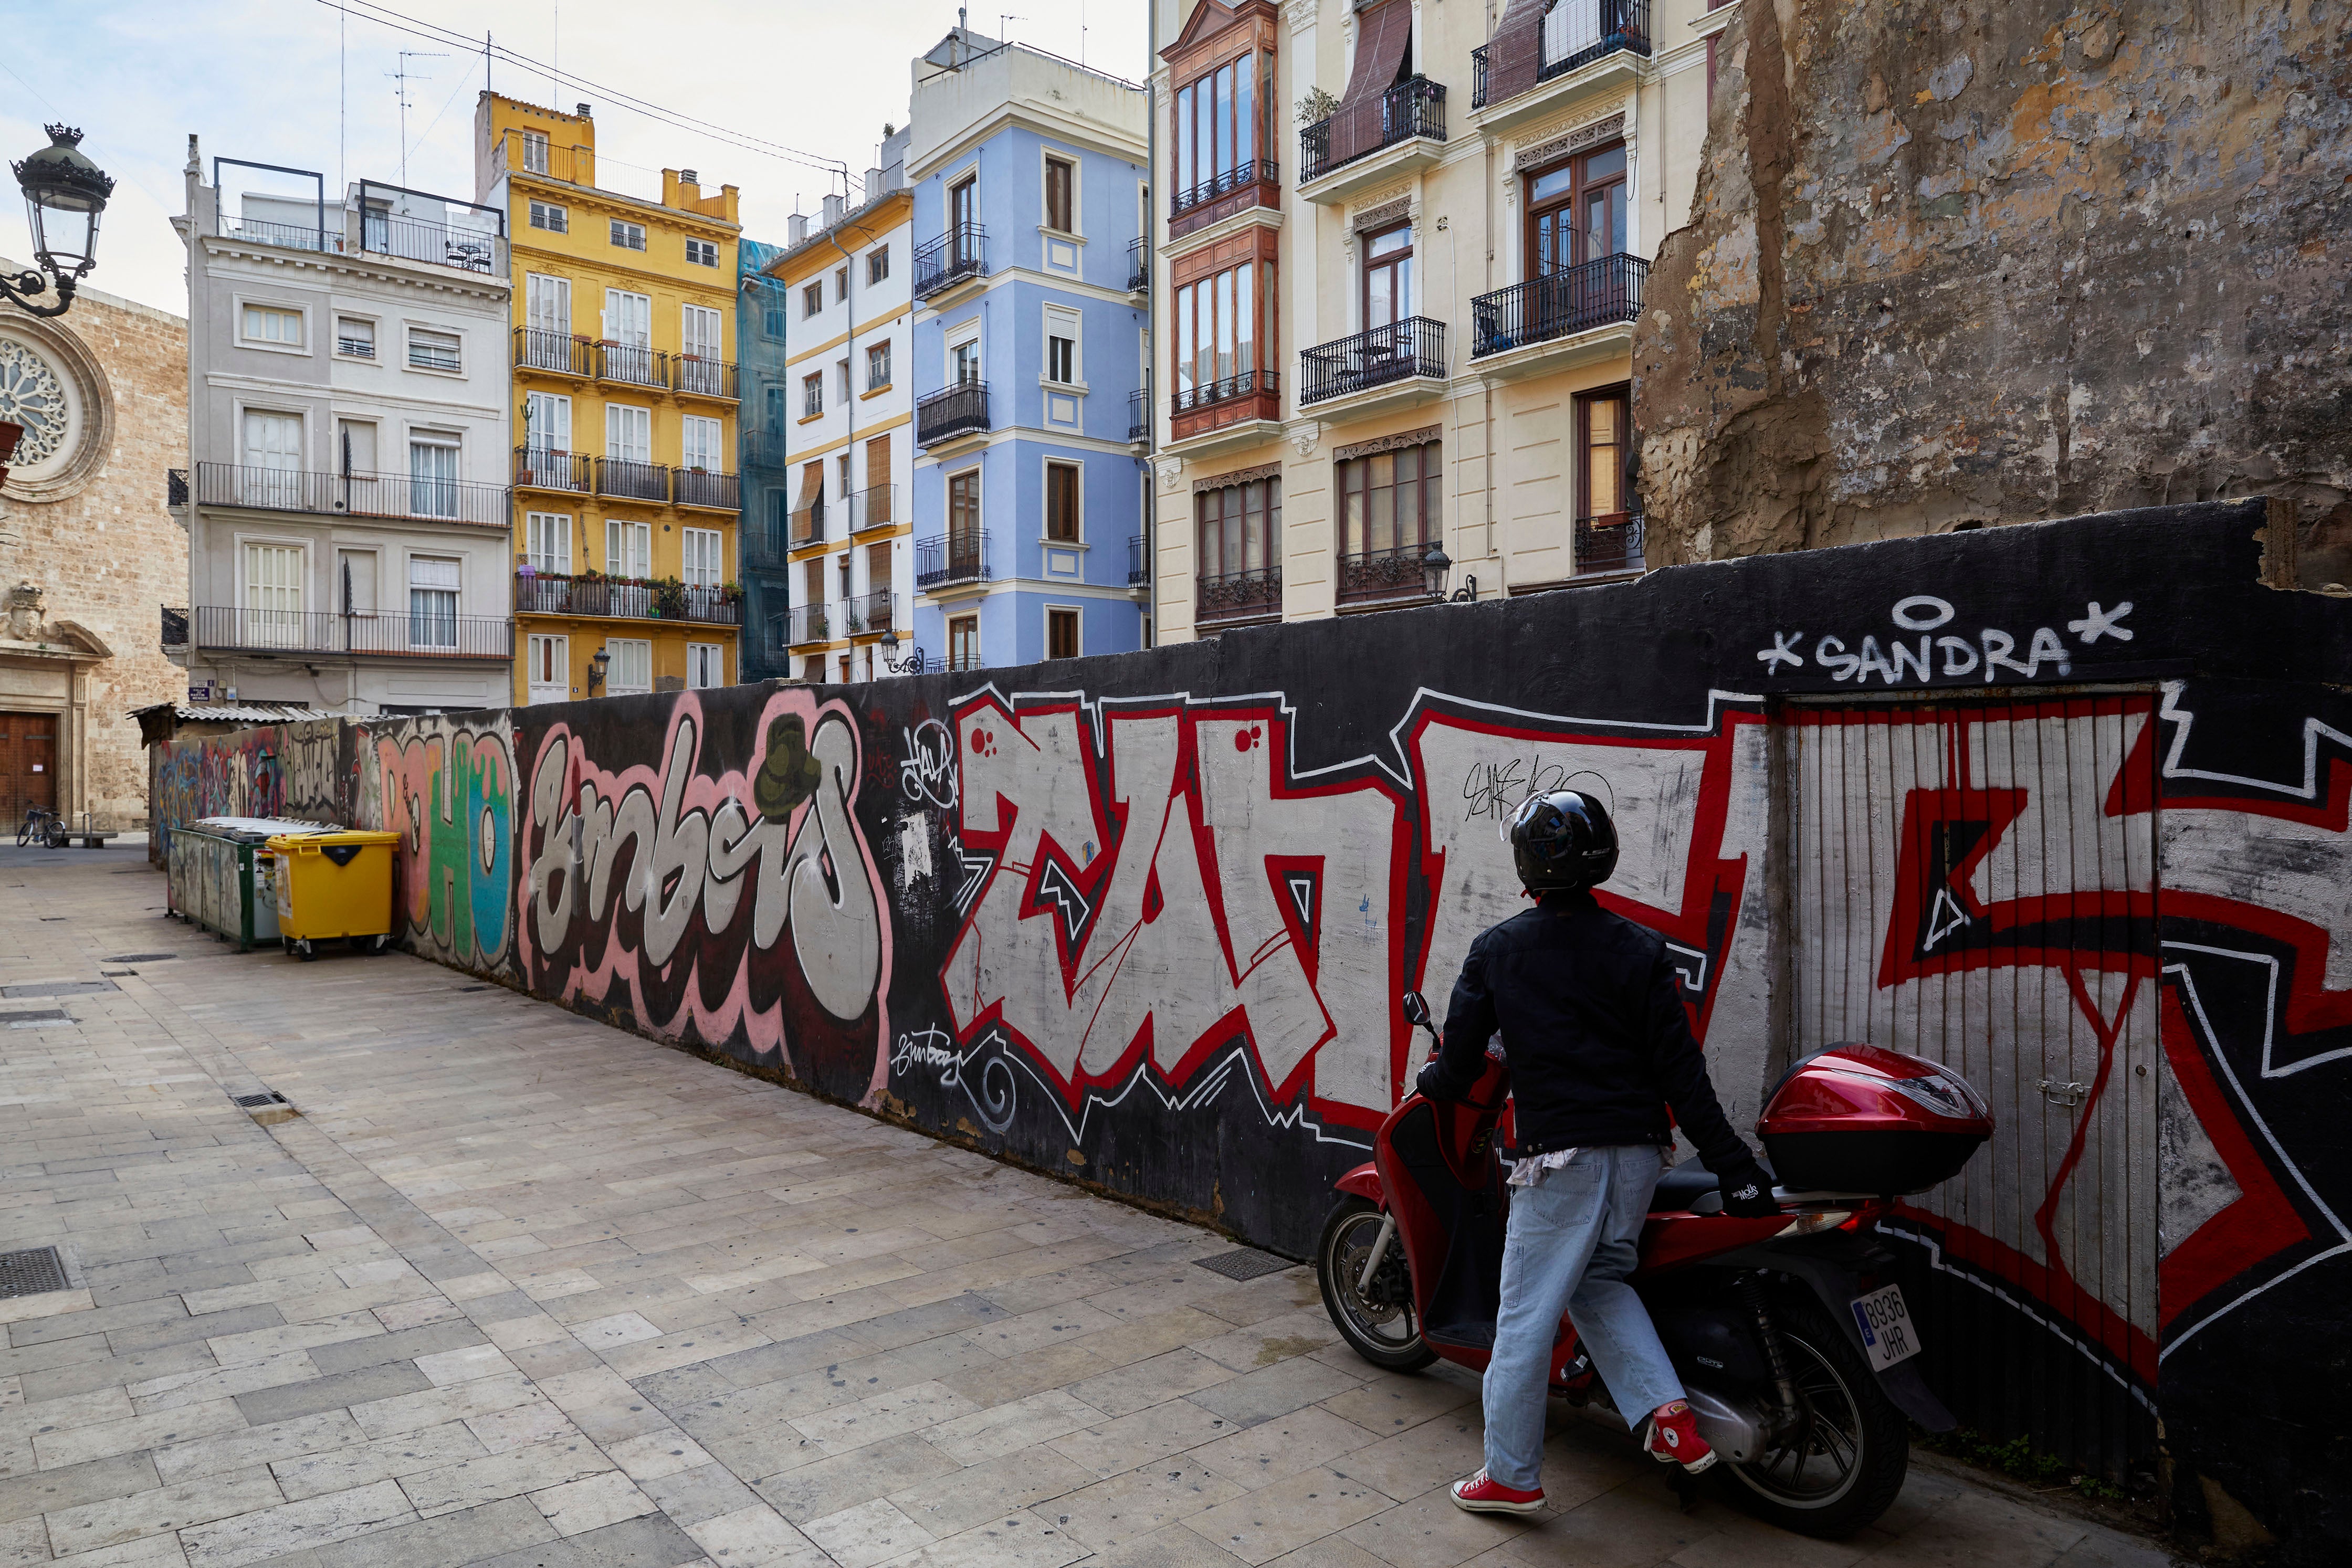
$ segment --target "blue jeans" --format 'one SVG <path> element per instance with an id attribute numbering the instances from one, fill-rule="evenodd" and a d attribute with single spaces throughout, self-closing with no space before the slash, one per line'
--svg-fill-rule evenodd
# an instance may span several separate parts
<path id="1" fill-rule="evenodd" d="M 1568 1166 L 1541 1173 L 1533 1186 L 1512 1189 L 1494 1351 L 1484 1378 L 1486 1470 L 1494 1481 L 1517 1490 L 1539 1489 L 1548 1380 L 1560 1318 L 1565 1309 L 1629 1427 L 1685 1394 L 1642 1301 L 1625 1280 L 1636 1265 L 1638 1242 L 1651 1197 L 1663 1170 L 1663 1152 L 1653 1145 L 1580 1148 Z"/>

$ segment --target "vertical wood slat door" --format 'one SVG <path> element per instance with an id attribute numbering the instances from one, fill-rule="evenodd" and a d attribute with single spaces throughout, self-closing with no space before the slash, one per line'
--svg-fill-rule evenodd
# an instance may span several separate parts
<path id="1" fill-rule="evenodd" d="M 57 808 L 57 744 L 59 724 L 55 715 L 0 712 L 0 822 L 12 833 L 21 824 L 26 809 L 35 806 Z"/>
<path id="2" fill-rule="evenodd" d="M 1854 1040 L 1935 1059 L 1961 1072 L 1991 1103 L 1998 1130 L 1958 1178 L 1908 1202 L 1883 1228 L 1905 1259 L 1906 1291 L 1925 1330 L 1924 1372 L 1965 1426 L 2004 1437 L 2023 1435 L 2038 1448 L 2118 1481 L 2152 1461 L 2155 1439 L 2158 1073 L 2151 698 L 2127 695 L 2022 701 L 1793 707 L 1787 714 L 1793 1055 Z"/>

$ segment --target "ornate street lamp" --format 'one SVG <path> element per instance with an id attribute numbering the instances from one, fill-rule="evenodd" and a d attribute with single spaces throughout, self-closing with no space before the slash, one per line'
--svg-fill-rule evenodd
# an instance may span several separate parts
<path id="1" fill-rule="evenodd" d="M 1445 602 L 1450 597 L 1445 593 L 1445 583 L 1454 563 L 1443 549 L 1442 544 L 1433 541 L 1430 550 L 1423 559 L 1425 590 L 1432 603 Z M 1450 596 L 1452 602 L 1475 602 L 1478 595 L 1475 576 L 1466 576 L 1463 585 Z"/>
<path id="2" fill-rule="evenodd" d="M 605 682 L 611 656 L 608 649 L 600 647 L 591 657 L 588 669 L 589 696 L 593 697 Z"/>
<path id="3" fill-rule="evenodd" d="M 26 195 L 37 271 L 29 269 L 13 277 L 0 275 L 0 294 L 33 315 L 59 317 L 69 308 L 79 279 L 93 267 L 100 220 L 115 182 L 78 149 L 82 131 L 59 124 L 45 126 L 52 145 L 11 166 Z M 50 286 L 58 296 L 54 306 L 33 303 Z"/>
<path id="4" fill-rule="evenodd" d="M 885 667 L 893 674 L 903 675 L 922 673 L 925 655 L 918 643 L 902 660 L 892 657 L 900 643 L 894 629 L 886 629 L 878 645 L 882 652 Z"/>

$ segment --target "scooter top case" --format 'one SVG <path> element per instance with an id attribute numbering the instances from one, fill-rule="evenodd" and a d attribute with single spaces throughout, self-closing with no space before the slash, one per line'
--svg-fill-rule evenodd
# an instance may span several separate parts
<path id="1" fill-rule="evenodd" d="M 1777 1084 L 1757 1125 L 1779 1183 L 1785 1190 L 1890 1196 L 1921 1193 L 1957 1175 L 1993 1131 L 1994 1121 L 1984 1100 L 1958 1073 L 1927 1059 L 1855 1042 L 1837 1044 L 1801 1061 Z"/>

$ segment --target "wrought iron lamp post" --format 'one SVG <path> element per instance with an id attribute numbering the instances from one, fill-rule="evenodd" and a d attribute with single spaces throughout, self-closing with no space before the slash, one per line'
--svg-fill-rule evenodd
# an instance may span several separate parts
<path id="1" fill-rule="evenodd" d="M 50 146 L 11 166 L 26 195 L 37 269 L 13 276 L 0 275 L 0 295 L 35 316 L 59 317 L 70 308 L 79 279 L 94 267 L 97 229 L 115 182 L 78 149 L 82 131 L 58 123 L 45 128 L 51 140 Z M 36 303 L 37 298 L 54 287 L 55 304 Z"/>
<path id="2" fill-rule="evenodd" d="M 1433 542 L 1428 554 L 1422 559 L 1425 589 L 1431 603 L 1446 602 L 1449 598 L 1445 591 L 1445 582 L 1454 564 L 1440 543 Z M 1452 602 L 1474 602 L 1478 595 L 1475 576 L 1466 576 L 1463 585 L 1449 597 Z"/>
<path id="3" fill-rule="evenodd" d="M 609 650 L 601 647 L 590 657 L 588 673 L 589 695 L 593 697 L 605 682 L 611 657 Z"/>
<path id="4" fill-rule="evenodd" d="M 884 666 L 893 674 L 903 675 L 922 673 L 925 655 L 919 643 L 911 646 L 909 653 L 901 659 L 893 656 L 900 643 L 894 629 L 886 629 L 878 645 L 882 651 Z"/>

